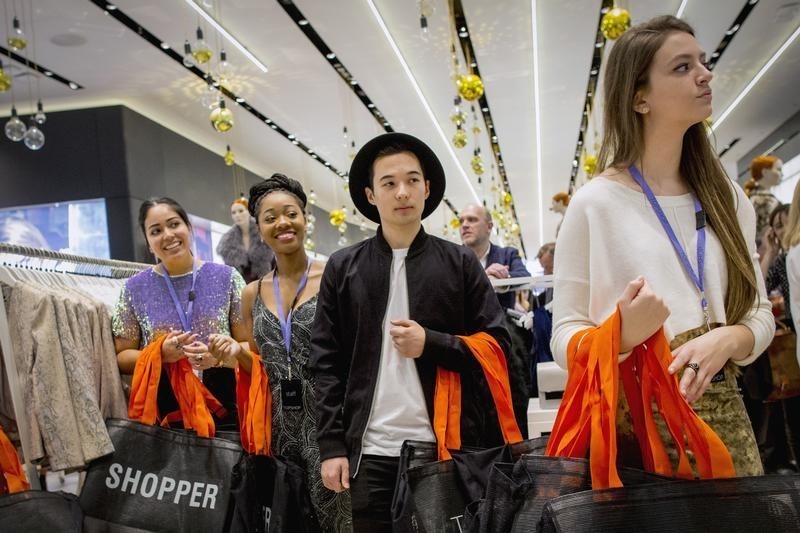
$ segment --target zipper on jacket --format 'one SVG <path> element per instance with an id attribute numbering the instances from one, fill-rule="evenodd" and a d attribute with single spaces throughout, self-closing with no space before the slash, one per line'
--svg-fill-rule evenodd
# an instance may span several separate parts
<path id="1" fill-rule="evenodd" d="M 373 412 L 377 383 L 379 378 L 383 353 L 381 353 L 378 363 L 378 372 L 373 383 L 370 408 L 367 420 L 361 433 L 359 454 L 354 473 L 352 475 L 353 479 L 357 476 L 363 454 L 363 448 L 364 446 L 363 441 L 366 431 L 369 426 Z"/>

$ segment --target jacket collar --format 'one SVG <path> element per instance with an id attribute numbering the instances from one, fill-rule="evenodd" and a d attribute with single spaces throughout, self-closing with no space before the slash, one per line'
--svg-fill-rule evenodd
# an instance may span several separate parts
<path id="1" fill-rule="evenodd" d="M 420 226 L 420 230 L 415 237 L 410 246 L 408 256 L 413 256 L 421 252 L 429 237 L 422 226 Z M 393 250 L 383 235 L 381 226 L 379 226 L 376 233 L 375 240 L 379 250 L 387 254 L 391 254 Z"/>

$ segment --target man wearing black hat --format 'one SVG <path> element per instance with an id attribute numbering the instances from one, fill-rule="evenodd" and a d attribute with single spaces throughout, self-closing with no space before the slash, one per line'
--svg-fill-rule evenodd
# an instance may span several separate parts
<path id="1" fill-rule="evenodd" d="M 402 442 L 406 440 L 436 441 L 431 425 L 437 366 L 460 372 L 462 392 L 461 439 L 464 446 L 490 446 L 502 443 L 495 412 L 479 365 L 460 336 L 484 332 L 492 336 L 507 354 L 510 340 L 503 324 L 503 313 L 490 284 L 474 254 L 466 248 L 426 234 L 420 221 L 434 211 L 444 195 L 445 177 L 441 163 L 429 147 L 411 135 L 390 132 L 370 140 L 356 155 L 349 174 L 350 196 L 363 215 L 380 224 L 377 236 L 332 254 L 323 274 L 312 336 L 310 363 L 317 387 L 318 438 L 324 484 L 335 492 L 350 488 L 355 531 L 382 531 L 391 529 L 390 508 Z"/>

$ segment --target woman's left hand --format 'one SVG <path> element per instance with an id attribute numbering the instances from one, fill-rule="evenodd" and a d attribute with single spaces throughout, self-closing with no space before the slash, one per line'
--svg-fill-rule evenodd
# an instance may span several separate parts
<path id="1" fill-rule="evenodd" d="M 218 361 L 209 351 L 207 345 L 199 341 L 195 341 L 192 343 L 184 346 L 183 350 L 187 358 L 195 370 L 205 370 L 217 366 Z"/>
<path id="2" fill-rule="evenodd" d="M 733 348 L 729 344 L 732 337 L 727 327 L 719 327 L 685 343 L 672 352 L 674 359 L 669 368 L 669 374 L 676 374 L 681 368 L 685 368 L 679 384 L 679 390 L 689 403 L 695 402 L 703 395 L 710 385 L 712 377 L 726 364 L 733 352 Z"/>

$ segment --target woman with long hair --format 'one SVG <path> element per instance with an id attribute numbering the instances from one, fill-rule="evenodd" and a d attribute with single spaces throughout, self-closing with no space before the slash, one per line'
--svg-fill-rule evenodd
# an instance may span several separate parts
<path id="1" fill-rule="evenodd" d="M 255 218 L 262 238 L 275 254 L 275 268 L 262 278 L 247 285 L 242 296 L 244 321 L 247 326 L 245 334 L 234 339 L 220 334 L 212 338 L 211 351 L 236 357 L 242 370 L 252 372 L 252 359 L 244 346 L 257 346 L 269 380 L 272 403 L 272 453 L 290 460 L 304 469 L 308 490 L 323 531 L 347 532 L 352 529 L 349 493 L 337 494 L 323 486 L 320 470 L 320 460 L 316 429 L 314 382 L 308 368 L 311 332 L 324 263 L 309 258 L 304 247 L 306 224 L 306 196 L 300 183 L 281 174 L 273 174 L 270 178 L 251 188 L 249 202 L 251 213 Z"/>
<path id="2" fill-rule="evenodd" d="M 712 112 L 711 73 L 690 25 L 672 16 L 661 16 L 627 30 L 612 48 L 605 71 L 604 134 L 597 165 L 605 170 L 574 194 L 559 234 L 555 264 L 553 357 L 566 369 L 568 343 L 577 332 L 604 323 L 618 308 L 621 316 L 619 362 L 662 327 L 675 356 L 668 371 L 680 375 L 679 389 L 696 413 L 710 425 L 728 447 L 739 477 L 763 472 L 754 436 L 735 380 L 737 366 L 747 365 L 766 349 L 774 333 L 774 322 L 755 255 L 755 211 L 745 195 L 726 175 L 710 143 L 705 122 Z M 641 465 L 630 417 L 623 409 L 617 420 L 619 452 L 624 463 Z M 662 423 L 659 428 L 664 443 L 673 442 Z"/>
<path id="3" fill-rule="evenodd" d="M 166 334 L 161 350 L 162 361 L 168 364 L 187 359 L 204 384 L 226 410 L 215 413 L 216 428 L 234 430 L 237 426 L 234 367 L 237 361 L 231 357 L 217 357 L 209 352 L 208 343 L 210 334 L 240 332 L 244 329 L 240 305 L 244 281 L 237 271 L 228 266 L 204 262 L 194 257 L 192 225 L 184 208 L 172 198 L 163 197 L 148 199 L 140 205 L 139 224 L 151 252 L 156 257 L 157 265 L 130 278 L 126 283 L 115 310 L 112 323 L 119 368 L 122 373 L 132 374 L 143 348 Z M 161 418 L 180 409 L 166 374 L 162 374 L 158 390 L 158 410 Z"/>

